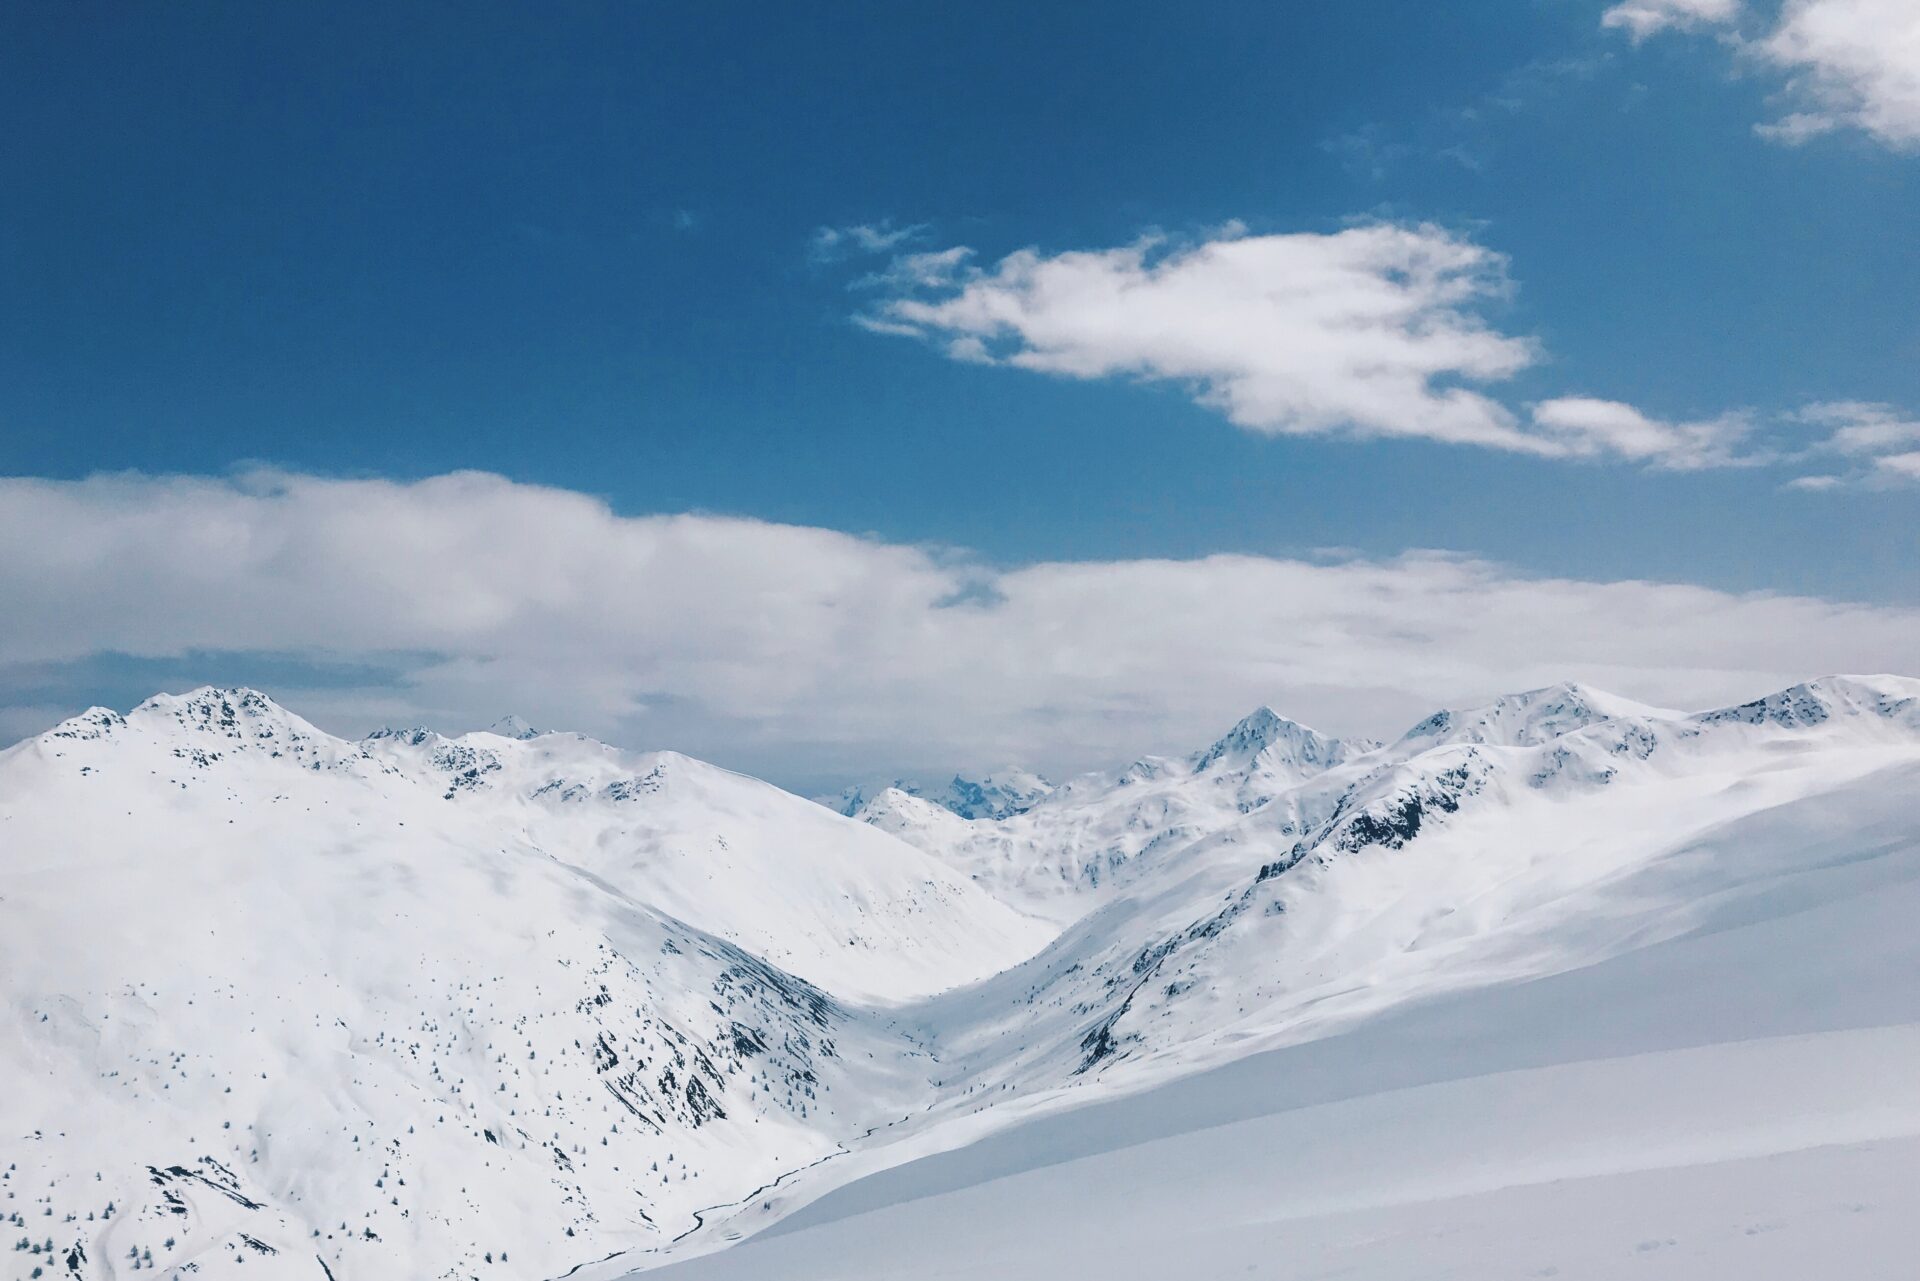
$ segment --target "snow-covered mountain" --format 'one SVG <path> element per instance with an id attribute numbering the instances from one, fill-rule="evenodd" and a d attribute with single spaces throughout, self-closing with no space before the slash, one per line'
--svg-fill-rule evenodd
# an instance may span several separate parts
<path id="1" fill-rule="evenodd" d="M 35 1267 L 49 1238 L 62 1272 L 102 1277 L 151 1263 L 201 1276 L 549 1276 L 613 1251 L 659 1245 L 692 1225 L 697 1207 L 738 1198 L 920 1099 L 916 1046 L 849 1001 L 947 987 L 1006 966 L 1046 940 L 1038 927 L 905 846 L 767 785 L 670 754 L 630 757 L 578 737 L 383 731 L 360 744 L 333 739 L 251 690 L 156 697 L 125 716 L 97 708 L 0 755 L 0 956 L 8 1022 L 0 1043 L 6 1193 Z"/>
<path id="2" fill-rule="evenodd" d="M 817 798 L 820 803 L 847 817 L 853 817 L 884 792 L 896 791 L 928 802 L 964 819 L 1004 819 L 1028 810 L 1052 792 L 1052 784 L 1039 774 L 1017 767 L 1009 767 L 972 779 L 957 774 L 940 787 L 929 787 L 909 778 L 852 785 L 834 796 Z"/>
<path id="3" fill-rule="evenodd" d="M 522 741 L 538 737 L 542 732 L 517 715 L 510 714 L 488 727 L 490 732 L 500 736 Z"/>
<path id="4" fill-rule="evenodd" d="M 1755 813 L 1623 874 L 1587 901 L 1608 918 L 1662 921 L 1657 937 L 1607 954 L 1584 953 L 1575 928 L 1557 973 L 1396 1002 L 1338 1028 L 1307 1027 L 1286 1042 L 1139 1092 L 1084 1088 L 1068 1110 L 1024 1099 L 1002 1106 L 1021 1119 L 958 1145 L 935 1129 L 864 1159 L 866 1178 L 829 1163 L 782 1191 L 804 1207 L 744 1244 L 647 1275 L 665 1281 L 874 1281 L 905 1276 L 990 1276 L 1007 1281 L 1255 1276 L 1279 1281 L 1528 1278 L 1790 1281 L 1816 1276 L 1902 1281 L 1920 1256 L 1920 935 L 1920 838 L 1913 811 L 1920 770 L 1908 761 Z"/>
<path id="5" fill-rule="evenodd" d="M 1006 901 L 1058 923 L 1071 921 L 1134 882 L 1165 853 L 1222 828 L 1309 779 L 1375 746 L 1329 738 L 1263 707 L 1245 717 L 1216 742 L 1185 758 L 1144 758 L 1119 771 L 1087 775 L 1047 791 L 1014 813 L 970 815 L 895 787 L 864 797 L 848 813 L 928 851 Z"/>
<path id="6" fill-rule="evenodd" d="M 1023 1189 L 1068 1177 L 1078 1210 L 1034 1190 L 998 1197 L 986 1185 L 1137 1135 L 1160 1136 L 1312 1103 L 1291 1077 L 1390 1086 L 1539 1067 L 1541 1046 L 1577 1027 L 1614 1028 L 1617 1041 L 1582 1042 L 1569 1056 L 1631 1056 L 1690 1033 L 1746 1039 L 1913 1020 L 1913 1036 L 1885 1040 L 1851 1089 L 1920 1069 L 1920 1007 L 1906 971 L 1881 972 L 1868 959 L 1833 978 L 1833 936 L 1787 922 L 1816 908 L 1885 931 L 1882 890 L 1920 900 L 1920 681 L 1886 677 L 1816 681 L 1746 705 L 1693 715 L 1662 711 L 1565 686 L 1457 711 L 1388 747 L 1354 750 L 1232 817 L 1194 806 L 1214 823 L 1155 850 L 1121 892 L 1101 897 L 1044 952 L 987 983 L 934 998 L 917 1012 L 938 1065 L 939 1096 L 918 1116 L 720 1221 L 725 1233 L 749 1233 L 850 1182 L 842 1211 L 807 1216 L 839 1271 L 799 1254 L 793 1276 L 886 1276 L 912 1242 L 999 1275 L 1043 1277 L 1070 1266 L 1117 1277 L 1165 1275 L 1177 1257 L 1232 1273 L 1269 1265 L 1276 1240 L 1258 1206 L 1302 1204 L 1299 1215 L 1368 1204 L 1367 1187 L 1475 1191 L 1490 1177 L 1524 1184 L 1606 1164 L 1524 1146 L 1541 1116 L 1514 1128 L 1515 1167 L 1501 1174 L 1434 1145 L 1409 1155 L 1415 1175 L 1393 1168 L 1403 1120 L 1357 1134 L 1337 1111 L 1307 1133 L 1320 1147 L 1296 1157 L 1267 1137 L 1195 1131 L 1168 1183 L 1151 1159 L 1017 1181 Z M 1702 1137 L 1686 1160 L 1774 1152 L 1833 1138 L 1920 1135 L 1920 1096 L 1909 1093 L 1779 1115 L 1777 1100 L 1739 1121 L 1751 1131 Z M 1739 928 L 1759 939 L 1714 962 L 1719 988 L 1696 1003 L 1739 1017 L 1673 1019 L 1671 985 L 1696 980 L 1670 949 Z M 1820 1053 L 1785 1043 L 1774 1052 L 1719 1050 L 1685 1062 L 1686 1091 L 1709 1094 L 1722 1068 L 1757 1090 Z M 1511 1029 L 1484 1021 L 1514 989 L 1608 966 L 1604 1009 L 1571 1011 L 1547 1000 Z M 1311 1195 L 1320 1154 L 1356 1143 L 1378 1156 L 1342 1174 L 1354 1191 Z M 1674 1160 L 1672 1120 L 1650 1127 L 1617 1159 L 1631 1171 Z M 1255 1054 L 1274 1064 L 1217 1092 L 1172 1084 Z M 938 1195 L 952 1221 L 889 1210 L 850 1238 L 837 1217 Z M 754 1249 L 669 1272 L 693 1278 L 747 1276 L 770 1256 Z M 1629 1131 L 1614 1112 L 1593 1108 L 1578 1141 L 1597 1151 Z M 1126 813 L 1128 774 L 1067 784 Z M 1077 1109 L 1152 1088 L 1137 1108 L 1078 1125 Z M 1129 771 L 1134 780 L 1197 776 L 1213 748 L 1188 761 Z M 1461 1024 L 1429 1016 L 1410 1040 L 1370 1034 L 1451 1003 Z M 1507 1104 L 1506 1086 L 1493 1079 L 1461 1096 L 1483 1111 Z M 1609 1092 L 1603 1076 L 1568 1096 L 1570 1114 Z M 1805 1182 L 1768 1189 L 1769 1204 L 1793 1206 Z M 1468 1155 L 1486 1138 L 1454 1129 L 1445 1140 Z M 1047 1230 L 1019 1202 L 1027 1196 L 1056 1212 Z M 1419 1275 L 1404 1254 L 1377 1276 Z M 1199 1210 L 1182 1181 L 1227 1206 Z M 1149 1219 L 1156 1201 L 1193 1225 Z M 1920 1177 L 1920 1144 L 1895 1168 Z M 1382 1073 L 1377 1054 L 1392 1053 L 1404 1071 Z M 1621 1067 L 1623 1098 L 1640 1079 Z"/>
<path id="7" fill-rule="evenodd" d="M 1535 746 L 1601 721 L 1673 717 L 1677 714 L 1570 682 L 1500 697 L 1484 705 L 1438 711 L 1410 729 L 1396 745 L 1399 755 L 1408 755 L 1437 746 L 1466 743 L 1505 746 Z"/>
<path id="8" fill-rule="evenodd" d="M 660 911 L 728 939 L 844 998 L 892 1000 L 922 996 L 988 975 L 1043 946 L 1053 931 L 1004 905 L 941 863 L 865 825 L 849 822 L 769 784 L 671 752 L 629 754 L 577 734 L 548 733 L 509 738 L 482 732 L 451 740 L 425 729 L 382 730 L 355 747 L 357 752 L 468 811 Z"/>
<path id="9" fill-rule="evenodd" d="M 1683 926 L 1692 903 L 1640 904 L 1618 920 L 1602 889 L 1621 875 L 1685 851 L 1727 825 L 1920 761 L 1920 681 L 1835 678 L 1797 687 L 1752 704 L 1695 715 L 1665 712 L 1567 687 L 1512 696 L 1451 717 L 1460 733 L 1413 734 L 1390 747 L 1354 753 L 1164 853 L 1124 891 L 1075 922 L 1049 949 L 979 988 L 936 999 L 925 1016 L 932 1027 L 967 1030 L 943 1045 L 976 1056 L 974 1069 L 1019 1077 L 1024 1087 L 1099 1070 L 1118 1060 L 1171 1061 L 1183 1072 L 1224 1045 L 1229 1056 L 1270 1035 L 1295 1036 L 1425 993 L 1552 972 Z M 974 1017 L 958 1006 L 1015 1011 Z"/>
<path id="10" fill-rule="evenodd" d="M 7 1274 L 98 1278 L 159 1266 L 175 1276 L 608 1278 L 716 1250 L 824 1196 L 791 1276 L 898 1275 L 921 1238 L 972 1274 L 1059 1275 L 1076 1249 L 1102 1275 L 1164 1275 L 1177 1224 L 1152 1222 L 1155 1196 L 1206 1236 L 1196 1260 L 1236 1274 L 1274 1248 L 1245 1218 L 1267 1203 L 1298 1217 L 1363 1207 L 1367 1188 L 1456 1195 L 1592 1169 L 1657 1166 L 1673 1129 L 1607 1112 L 1608 1097 L 1645 1097 L 1653 1118 L 1683 1107 L 1686 1081 L 1757 1082 L 1686 1160 L 1920 1131 L 1920 1102 L 1873 1083 L 1920 1058 L 1889 1026 L 1920 1022 L 1908 955 L 1883 938 L 1843 967 L 1834 958 L 1920 892 L 1920 680 L 1879 677 L 1816 680 L 1738 707 L 1682 714 L 1564 685 L 1436 714 L 1387 745 L 1331 739 L 1261 708 L 1203 750 L 1073 780 L 1010 812 L 962 813 L 891 788 L 863 800 L 857 820 L 672 752 L 640 755 L 514 723 L 453 739 L 413 728 L 342 742 L 250 691 L 208 691 L 80 716 L 0 754 L 1 1206 L 22 1243 Z M 1705 1046 L 1671 1071 L 1539 1077 L 1535 1098 L 1585 1099 L 1580 1125 L 1524 1109 L 1476 1134 L 1506 1167 L 1447 1164 L 1463 1133 L 1441 1127 L 1395 1165 L 1410 1113 L 1339 1110 L 1368 1089 L 1432 1088 L 1464 1118 L 1511 1103 L 1507 1074 Z M 1125 1221 L 1056 1206 L 1036 1187 L 1006 1203 L 973 1186 L 1085 1156 L 1084 1176 Z M 785 1274 L 752 1246 L 685 1264 L 688 1277 Z M 1154 1164 L 1110 1155 L 1122 1142 L 1151 1145 L 1185 1189 L 1147 1187 Z M 847 1214 L 924 1200 L 934 1220 L 886 1211 L 848 1241 Z M 1778 1081 L 1831 1092 L 1782 1119 Z M 1202 1129 L 1306 1107 L 1251 1137 Z M 1832 1034 L 1832 1070 L 1810 1046 L 1761 1041 Z M 1661 1014 L 1691 984 L 1709 984 L 1692 1014 Z M 1339 1164 L 1355 1132 L 1380 1161 Z M 1528 1138 L 1560 1133 L 1576 1159 Z M 991 1254 L 995 1228 L 1027 1236 Z M 1074 1240 L 1042 1231 L 1042 1205 Z"/>

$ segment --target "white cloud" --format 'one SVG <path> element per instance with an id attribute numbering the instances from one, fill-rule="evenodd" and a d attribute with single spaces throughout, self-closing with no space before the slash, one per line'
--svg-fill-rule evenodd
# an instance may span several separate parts
<path id="1" fill-rule="evenodd" d="M 1665 584 L 1534 578 L 1485 562 L 1438 554 L 1324 562 L 1222 554 L 1193 560 L 1053 562 L 999 570 L 951 552 L 877 542 L 827 530 L 708 516 L 619 516 L 591 497 L 467 472 L 410 483 L 260 473 L 229 479 L 110 476 L 78 481 L 0 480 L 1 678 L 18 682 L 0 720 L 19 727 L 19 707 L 49 701 L 24 677 L 105 652 L 161 657 L 217 650 L 344 663 L 400 664 L 402 681 L 302 689 L 262 682 L 325 725 L 358 733 L 384 721 L 476 726 L 508 711 L 641 746 L 673 746 L 788 780 L 1019 760 L 1055 769 L 1104 763 L 1137 750 L 1191 748 L 1262 700 L 1335 731 L 1394 733 L 1438 704 L 1572 676 L 1658 702 L 1697 706 L 1747 696 L 1820 671 L 1910 669 L 1920 611 Z"/>
<path id="2" fill-rule="evenodd" d="M 1687 30 L 1730 22 L 1738 15 L 1741 7 L 1740 0 L 1626 0 L 1606 10 L 1602 18 L 1603 27 L 1624 29 L 1636 43 L 1656 33 L 1671 29 Z"/>
<path id="3" fill-rule="evenodd" d="M 1911 451 L 1897 454 L 1884 455 L 1875 459 L 1875 466 L 1880 472 L 1894 476 L 1904 480 L 1920 480 L 1920 451 Z"/>
<path id="4" fill-rule="evenodd" d="M 1534 423 L 1546 437 L 1562 444 L 1572 455 L 1581 457 L 1614 456 L 1677 471 L 1763 462 L 1762 455 L 1740 452 L 1740 446 L 1752 427 L 1747 416 L 1727 413 L 1710 420 L 1674 423 L 1653 419 L 1634 407 L 1620 402 L 1586 397 L 1563 397 L 1538 403 L 1531 409 Z"/>
<path id="5" fill-rule="evenodd" d="M 1379 223 L 1326 234 L 1247 235 L 1234 225 L 1199 243 L 1180 244 L 1156 235 L 1119 248 L 1047 255 L 1027 248 L 986 269 L 965 267 L 966 250 L 949 250 L 940 258 L 947 270 L 890 281 L 896 287 L 863 318 L 871 329 L 918 334 L 964 356 L 1072 378 L 1131 377 L 1182 384 L 1241 427 L 1261 433 L 1420 437 L 1540 453 L 1556 450 L 1522 431 L 1507 408 L 1470 386 L 1505 379 L 1534 360 L 1534 343 L 1495 331 L 1480 312 L 1507 291 L 1502 256 L 1436 226 Z"/>
<path id="6" fill-rule="evenodd" d="M 1885 403 L 1846 401 L 1817 403 L 1805 407 L 1793 417 L 1800 424 L 1824 429 L 1827 435 L 1812 442 L 1799 456 L 1806 460 L 1840 461 L 1847 469 L 1844 473 L 1802 477 L 1790 482 L 1794 487 L 1806 489 L 1833 489 L 1856 483 L 1896 484 L 1920 478 L 1912 460 L 1920 458 L 1920 420 Z"/>
<path id="7" fill-rule="evenodd" d="M 1868 456 L 1886 453 L 1907 445 L 1920 445 L 1920 420 L 1884 403 L 1853 401 L 1815 403 L 1803 408 L 1797 416 L 1801 421 L 1830 428 L 1830 435 L 1820 443 L 1820 448 L 1852 456 Z"/>
<path id="8" fill-rule="evenodd" d="M 1713 27 L 1753 64 L 1787 77 L 1784 96 L 1791 108 L 1780 119 L 1757 127 L 1762 135 L 1790 145 L 1843 128 L 1858 129 L 1891 149 L 1920 150 L 1920 5 L 1913 0 L 1786 0 L 1775 14 L 1763 16 L 1733 0 L 1629 0 L 1606 11 L 1602 25 L 1625 28 L 1636 42 L 1662 30 Z"/>
<path id="9" fill-rule="evenodd" d="M 1920 4 L 1912 0 L 1787 0 L 1777 27 L 1753 47 L 1757 57 L 1790 75 L 1789 94 L 1805 105 L 1762 131 L 1780 140 L 1794 142 L 1844 127 L 1858 128 L 1887 146 L 1902 149 L 1920 149 Z"/>
<path id="10" fill-rule="evenodd" d="M 1563 459 L 1621 461 L 1670 470 L 1763 465 L 1792 455 L 1754 443 L 1756 415 L 1742 410 L 1686 421 L 1664 419 L 1621 401 L 1566 395 L 1536 402 L 1524 417 L 1487 393 L 1462 385 L 1503 380 L 1535 360 L 1533 340 L 1497 332 L 1480 312 L 1508 290 L 1504 257 L 1437 226 L 1375 223 L 1338 232 L 1250 235 L 1236 222 L 1193 244 L 1151 235 L 1119 248 L 1045 254 L 1029 247 L 982 268 L 968 246 L 897 255 L 889 267 L 854 282 L 880 296 L 855 322 L 875 333 L 919 338 L 958 362 L 1002 365 L 1079 379 L 1126 377 L 1178 384 L 1243 428 L 1263 434 L 1422 438 Z M 1890 429 L 1892 409 L 1850 402 L 1814 407 L 1791 418 L 1835 427 L 1835 439 Z"/>

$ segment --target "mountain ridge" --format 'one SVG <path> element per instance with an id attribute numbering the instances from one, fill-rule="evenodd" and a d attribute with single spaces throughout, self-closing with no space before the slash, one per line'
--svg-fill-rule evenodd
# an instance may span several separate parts
<path id="1" fill-rule="evenodd" d="M 0 752 L 0 972 L 7 983 L 0 1067 L 23 1087 L 0 1104 L 6 1132 L 32 1135 L 18 1184 L 79 1278 L 136 1249 L 200 1275 L 321 1278 L 333 1267 L 434 1276 L 603 1276 L 716 1248 L 863 1172 L 1263 1052 L 1325 1039 L 1420 1003 L 1589 967 L 1698 930 L 1707 903 L 1797 904 L 1804 876 L 1867 866 L 1920 834 L 1888 792 L 1920 776 L 1920 679 L 1830 676 L 1704 713 L 1668 712 L 1567 684 L 1492 700 L 1390 744 L 1339 742 L 1259 708 L 1200 751 L 1068 781 L 1017 814 L 970 818 L 895 789 L 871 797 L 859 823 L 760 782 L 672 752 L 627 753 L 578 735 L 379 731 L 357 742 L 333 738 L 255 690 L 206 688 L 83 713 Z"/>

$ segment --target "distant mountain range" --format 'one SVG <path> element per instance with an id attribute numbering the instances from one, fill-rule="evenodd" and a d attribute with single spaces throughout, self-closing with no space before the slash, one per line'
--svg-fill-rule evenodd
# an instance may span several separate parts
<path id="1" fill-rule="evenodd" d="M 1024 812 L 1052 793 L 1053 785 L 1038 773 L 1014 767 L 992 772 L 976 780 L 957 775 L 943 785 L 933 787 L 908 779 L 853 785 L 835 795 L 815 799 L 845 816 L 856 816 L 873 798 L 889 790 L 920 798 L 964 819 L 1004 819 Z"/>
<path id="2" fill-rule="evenodd" d="M 815 802 L 672 752 L 635 754 L 517 720 L 452 739 L 419 727 L 338 740 L 251 689 L 157 696 L 124 715 L 98 707 L 0 753 L 0 1118 L 14 1274 L 96 1278 L 155 1268 L 180 1277 L 605 1277 L 722 1247 L 856 1177 L 1278 1048 L 1341 1038 L 1426 1002 L 1551 978 L 1690 937 L 1727 904 L 1766 920 L 1870 888 L 1847 878 L 1920 852 L 1920 680 L 1833 677 L 1704 714 L 1653 708 L 1570 683 L 1435 713 L 1389 744 L 1331 738 L 1260 707 L 1202 750 L 1053 784 L 1019 769 L 928 788 L 894 782 Z"/>

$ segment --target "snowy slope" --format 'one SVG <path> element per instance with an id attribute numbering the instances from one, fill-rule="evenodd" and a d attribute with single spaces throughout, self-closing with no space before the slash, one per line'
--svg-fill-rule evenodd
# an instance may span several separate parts
<path id="1" fill-rule="evenodd" d="M 1051 928 L 1010 908 L 945 865 L 867 825 L 854 823 L 766 783 L 671 752 L 630 754 L 577 734 L 533 734 L 516 725 L 516 737 L 481 732 L 450 740 L 425 729 L 381 731 L 362 746 L 376 760 L 441 791 L 447 801 L 562 858 L 640 901 L 737 944 L 848 999 L 896 1000 L 921 996 L 987 976 L 1032 953 L 1052 938 Z"/>
<path id="2" fill-rule="evenodd" d="M 1480 987 L 1406 1004 L 1350 1027 L 1142 1092 L 1028 1120 L 959 1149 L 913 1159 L 832 1192 L 745 1245 L 654 1273 L 665 1281 L 725 1281 L 770 1275 L 801 1281 L 992 1276 L 1012 1281 L 1088 1276 L 1137 1281 L 1176 1276 L 1439 1278 L 1536 1277 L 1899 1281 L 1920 1252 L 1920 970 L 1920 823 L 1913 811 L 1920 768 L 1907 764 L 1730 824 L 1680 859 L 1658 860 L 1607 889 L 1610 910 L 1686 906 L 1687 924 L 1673 937 L 1542 979 Z"/>
<path id="3" fill-rule="evenodd" d="M 152 700 L 125 717 L 99 708 L 0 755 L 0 971 L 6 981 L 0 1060 L 5 1209 L 31 1248 L 7 1256 L 24 1277 L 51 1240 L 64 1275 L 117 1276 L 146 1261 L 203 1276 L 545 1276 L 622 1249 L 657 1245 L 692 1225 L 698 1207 L 735 1198 L 823 1155 L 924 1093 L 917 1047 L 829 994 L 649 904 L 542 843 L 553 836 L 505 786 L 554 768 L 587 787 L 624 768 L 613 755 L 569 742 L 550 752 L 496 736 L 355 745 L 330 738 L 251 691 L 206 691 Z M 966 889 L 916 898 L 930 878 L 914 853 L 794 797 L 777 806 L 763 786 L 675 758 L 651 762 L 669 778 L 647 798 L 656 826 L 716 840 L 766 822 L 777 830 L 737 838 L 741 935 L 800 929 L 782 951 L 833 956 L 832 940 L 805 940 L 818 904 L 772 914 L 768 903 L 807 873 L 774 867 L 748 872 L 752 853 L 826 859 L 819 818 L 844 830 L 849 844 L 810 876 L 858 896 L 835 933 L 924 933 L 923 952 L 897 948 L 908 981 L 929 982 L 940 939 L 966 940 L 943 981 L 971 972 L 1008 913 Z M 881 975 L 897 958 L 846 948 L 847 976 Z M 610 872 L 628 828 L 605 824 Z M 969 913 L 954 924 L 931 920 L 944 907 Z"/>
<path id="4" fill-rule="evenodd" d="M 919 1013 L 938 1067 L 939 1100 L 861 1150 L 784 1186 L 785 1199 L 745 1207 L 724 1230 L 744 1234 L 854 1176 L 1001 1132 L 1016 1149 L 1028 1127 L 1099 1097 L 1128 1093 L 1258 1052 L 1346 1038 L 1413 1008 L 1582 971 L 1743 920 L 1791 916 L 1848 893 L 1861 913 L 1878 912 L 1874 878 L 1920 876 L 1920 682 L 1881 678 L 1814 682 L 1747 706 L 1691 716 L 1591 697 L 1581 712 L 1560 696 L 1519 695 L 1453 720 L 1467 731 L 1353 755 L 1184 847 L 1078 922 L 1040 956 L 983 985 L 933 999 Z M 1804 1026 L 1770 1004 L 1823 962 L 1820 937 L 1795 933 L 1796 949 L 1756 948 L 1730 988 L 1714 994 L 1788 1034 Z M 1910 968 L 1865 989 L 1903 1020 Z M 1667 995 L 1656 977 L 1647 991 L 1608 993 L 1609 1014 L 1633 1022 L 1633 1000 L 1657 1003 Z M 1816 984 L 1806 1007 L 1786 1007 L 1818 1023 L 1820 1004 L 1843 1004 Z M 1587 1051 L 1600 1057 L 1638 1052 L 1631 1038 Z M 1528 1033 L 1520 1028 L 1511 1051 L 1527 1063 Z M 1480 1073 L 1517 1066 L 1496 1054 Z"/>

